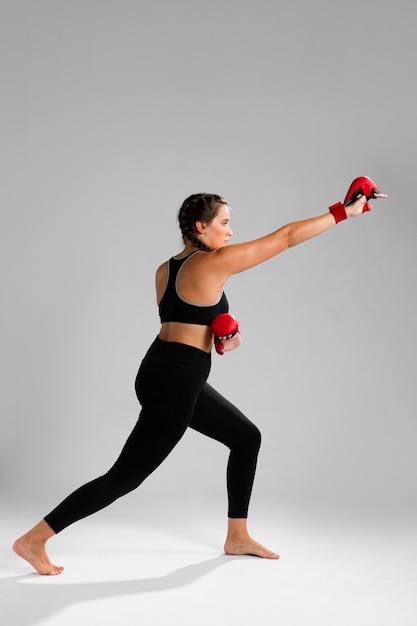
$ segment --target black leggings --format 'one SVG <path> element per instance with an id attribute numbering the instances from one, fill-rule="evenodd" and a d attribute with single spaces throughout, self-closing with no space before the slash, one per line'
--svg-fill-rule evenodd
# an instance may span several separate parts
<path id="1" fill-rule="evenodd" d="M 122 496 L 138 487 L 163 461 L 181 438 L 188 426 L 224 444 L 231 449 L 227 468 L 228 514 L 230 518 L 246 518 L 251 494 L 260 442 L 260 431 L 240 411 L 211 387 L 206 381 L 210 370 L 211 354 L 181 343 L 163 342 L 157 338 L 150 347 L 138 371 L 135 387 L 138 398 L 142 406 L 139 418 L 113 467 L 104 475 L 86 484 L 75 491 L 44 518 L 57 534 L 70 524 L 103 508 Z"/>

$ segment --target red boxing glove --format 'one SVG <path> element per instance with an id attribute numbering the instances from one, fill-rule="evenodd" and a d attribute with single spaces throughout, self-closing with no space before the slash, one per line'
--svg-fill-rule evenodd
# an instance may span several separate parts
<path id="1" fill-rule="evenodd" d="M 227 339 L 230 339 L 236 335 L 239 331 L 239 324 L 235 316 L 228 313 L 218 315 L 214 318 L 211 324 L 211 329 L 214 335 L 214 343 L 217 354 L 223 355 L 225 350 L 221 338 L 227 336 Z"/>
<path id="2" fill-rule="evenodd" d="M 377 193 L 381 193 L 377 186 L 370 178 L 365 176 L 362 176 L 355 179 L 352 183 L 347 193 L 343 204 L 346 206 L 350 205 L 362 196 L 365 195 L 367 200 L 374 198 L 375 199 Z M 366 202 L 363 208 L 363 212 L 370 211 L 370 206 Z"/>
<path id="3" fill-rule="evenodd" d="M 369 177 L 362 176 L 355 179 L 351 184 L 344 200 L 343 204 L 339 202 L 329 207 L 330 212 L 332 213 L 337 223 L 347 218 L 345 207 L 353 203 L 361 197 L 365 195 L 368 201 L 372 198 L 376 198 L 376 194 L 381 193 L 377 186 Z M 371 208 L 367 201 L 363 207 L 363 212 L 370 211 Z"/>

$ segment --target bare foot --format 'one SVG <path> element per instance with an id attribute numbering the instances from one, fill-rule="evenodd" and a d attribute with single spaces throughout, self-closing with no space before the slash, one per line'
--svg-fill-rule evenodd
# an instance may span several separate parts
<path id="1" fill-rule="evenodd" d="M 48 526 L 46 522 L 42 520 L 38 525 L 14 542 L 13 549 L 16 554 L 30 563 L 39 574 L 46 575 L 56 575 L 61 574 L 64 569 L 63 567 L 54 565 L 48 558 L 45 548 L 45 544 L 48 539 L 56 533 Z"/>
<path id="2" fill-rule="evenodd" d="M 64 568 L 53 564 L 49 559 L 43 546 L 37 545 L 29 539 L 27 541 L 24 536 L 15 541 L 13 545 L 13 549 L 16 554 L 24 559 L 31 564 L 38 573 L 44 575 L 56 575 L 61 574 Z"/>
<path id="3" fill-rule="evenodd" d="M 279 555 L 267 549 L 262 545 L 254 540 L 250 537 L 240 540 L 235 540 L 227 539 L 225 545 L 224 550 L 227 555 L 250 555 L 268 559 L 280 559 Z"/>
<path id="4" fill-rule="evenodd" d="M 247 529 L 247 520 L 244 518 L 228 518 L 228 530 L 224 550 L 227 555 L 250 555 L 268 559 L 280 559 L 279 555 L 267 549 L 262 545 L 251 538 Z"/>

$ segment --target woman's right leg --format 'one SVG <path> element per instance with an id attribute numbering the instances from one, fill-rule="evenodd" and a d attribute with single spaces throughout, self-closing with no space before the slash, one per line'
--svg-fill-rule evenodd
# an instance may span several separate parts
<path id="1" fill-rule="evenodd" d="M 56 574 L 63 570 L 52 565 L 46 555 L 44 548 L 45 541 L 51 536 L 59 532 L 69 525 L 107 506 L 115 500 L 139 486 L 147 476 L 159 466 L 183 435 L 190 421 L 196 400 L 207 378 L 210 366 L 210 358 L 208 354 L 187 346 L 167 344 L 156 342 L 156 348 L 150 350 L 141 365 L 136 381 L 136 389 L 142 408 L 139 419 L 125 444 L 119 457 L 111 469 L 104 475 L 82 486 L 70 495 L 29 532 L 15 542 L 14 551 L 31 563 L 39 573 Z M 38 558 L 35 558 L 34 545 L 38 545 Z"/>
<path id="2" fill-rule="evenodd" d="M 56 575 L 62 573 L 64 567 L 54 565 L 50 560 L 45 549 L 45 544 L 55 533 L 51 527 L 42 519 L 37 525 L 14 542 L 13 549 L 16 554 L 30 563 L 38 573 L 45 575 Z"/>

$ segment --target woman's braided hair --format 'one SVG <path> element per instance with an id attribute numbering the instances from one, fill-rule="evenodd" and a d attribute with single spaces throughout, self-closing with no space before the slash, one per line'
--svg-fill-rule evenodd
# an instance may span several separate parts
<path id="1" fill-rule="evenodd" d="M 199 237 L 195 222 L 200 221 L 209 223 L 213 220 L 217 213 L 219 204 L 226 204 L 226 200 L 218 194 L 199 193 L 192 195 L 185 199 L 179 211 L 178 219 L 184 242 L 189 241 L 195 246 L 201 250 L 206 251 L 212 250 L 204 244 Z"/>

